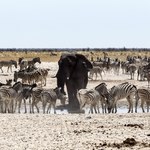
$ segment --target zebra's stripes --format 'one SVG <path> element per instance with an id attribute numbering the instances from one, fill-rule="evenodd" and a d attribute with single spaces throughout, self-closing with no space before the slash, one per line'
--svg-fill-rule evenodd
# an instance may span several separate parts
<path id="1" fill-rule="evenodd" d="M 20 70 L 27 69 L 27 67 L 32 66 L 36 63 L 39 62 L 37 63 L 41 63 L 41 61 L 39 57 L 36 57 L 31 60 L 25 60 L 22 56 L 20 59 L 19 57 L 18 63 L 19 61 L 20 69 Z"/>
<path id="2" fill-rule="evenodd" d="M 47 108 L 47 112 L 48 114 L 52 106 L 54 109 L 54 113 L 56 113 L 56 108 L 55 110 L 56 104 L 56 100 L 59 99 L 60 99 L 63 104 L 64 104 L 64 103 L 66 99 L 65 95 L 61 93 L 60 88 L 57 88 L 53 89 L 43 90 L 41 93 L 41 97 L 43 109 L 43 113 L 45 113 L 45 111 L 47 103 L 49 103 L 48 107 Z"/>
<path id="3" fill-rule="evenodd" d="M 6 87 L 0 88 L 0 102 L 1 112 L 4 113 L 8 112 L 9 113 L 14 113 L 15 109 L 14 110 L 16 100 L 18 97 L 18 93 L 22 91 L 22 83 L 20 82 L 15 83 L 12 87 L 7 88 L 9 87 Z"/>
<path id="4" fill-rule="evenodd" d="M 30 72 L 24 71 L 26 70 L 18 71 L 20 72 L 15 71 L 14 76 L 14 82 L 17 82 L 18 78 L 22 79 L 22 83 L 27 83 L 31 84 L 39 82 L 40 82 L 42 87 L 43 83 L 45 87 L 46 86 L 46 82 L 48 74 L 49 69 L 38 69 Z"/>
<path id="5" fill-rule="evenodd" d="M 114 86 L 110 89 L 108 98 L 107 100 L 108 110 L 109 114 L 110 112 L 114 112 L 114 110 L 115 107 L 117 103 L 117 101 L 122 99 L 126 98 L 129 104 L 129 108 L 128 113 L 131 112 L 133 113 L 133 101 L 134 97 L 136 99 L 138 98 L 137 94 L 137 90 L 136 86 L 127 82 L 120 84 L 116 86 Z M 116 113 L 118 111 L 116 110 L 115 110 Z"/>
<path id="6" fill-rule="evenodd" d="M 8 73 L 9 69 L 12 73 L 12 65 L 16 66 L 14 67 L 17 68 L 17 62 L 15 60 L 12 60 L 8 61 L 0 61 L 0 68 L 3 74 L 3 69 L 2 68 L 4 67 L 8 67 L 7 70 Z"/>
<path id="7" fill-rule="evenodd" d="M 129 64 L 127 68 L 128 73 L 129 72 L 131 79 L 134 79 L 135 71 L 136 73 L 137 68 L 136 64 Z"/>
<path id="8" fill-rule="evenodd" d="M 89 79 L 90 77 L 93 81 L 93 77 L 95 73 L 96 77 L 95 79 L 97 80 L 98 73 L 100 75 L 101 79 L 102 80 L 103 80 L 102 73 L 102 71 L 105 75 L 104 69 L 99 67 L 100 66 L 93 66 L 93 67 L 89 72 Z"/>
<path id="9" fill-rule="evenodd" d="M 29 98 L 30 114 L 31 112 L 31 96 L 33 88 L 34 88 L 38 85 L 34 84 L 30 85 L 26 84 L 22 84 L 22 90 L 18 95 L 16 101 L 15 109 L 17 106 L 17 101 L 18 103 L 18 113 L 20 113 L 20 111 L 22 100 L 24 101 L 25 113 L 27 113 L 27 109 L 26 104 L 27 99 Z"/>
<path id="10" fill-rule="evenodd" d="M 99 92 L 93 89 L 91 90 L 84 89 L 80 89 L 77 93 L 77 97 L 79 101 L 80 106 L 80 110 L 81 110 L 85 107 L 90 109 L 91 113 L 93 113 L 93 108 L 95 111 L 95 113 L 99 113 L 99 109 L 100 95 L 101 94 L 97 93 Z"/>
<path id="11" fill-rule="evenodd" d="M 87 106 L 87 108 L 89 108 L 91 112 L 92 114 L 93 112 L 93 108 L 95 111 L 95 113 L 99 113 L 99 103 L 101 103 L 102 109 L 103 114 L 105 112 L 106 114 L 106 98 L 108 98 L 108 94 L 109 94 L 107 89 L 107 85 L 104 83 L 102 83 L 100 84 L 93 89 L 89 90 L 85 89 L 81 89 L 77 92 L 77 96 L 79 101 L 80 107 L 80 109 L 82 109 Z"/>
<path id="12" fill-rule="evenodd" d="M 34 88 L 32 92 L 32 111 L 34 114 L 34 105 L 36 108 L 38 113 L 39 113 L 39 109 L 37 105 L 41 100 L 42 103 L 43 113 L 45 113 L 45 111 L 47 103 L 49 103 L 49 105 L 47 109 L 47 113 L 48 113 L 51 106 L 53 106 L 55 112 L 56 112 L 55 110 L 56 100 L 59 99 L 60 99 L 61 104 L 64 105 L 65 105 L 66 97 L 62 92 L 61 94 L 60 88 L 51 89 L 35 88 Z"/>
<path id="13" fill-rule="evenodd" d="M 142 88 L 138 89 L 138 96 L 139 98 L 136 102 L 135 110 L 137 113 L 137 109 L 138 101 L 139 99 L 142 100 L 141 101 L 141 107 L 143 112 L 145 112 L 144 108 L 144 104 L 146 101 L 147 108 L 147 112 L 149 112 L 150 98 L 150 90 Z"/>

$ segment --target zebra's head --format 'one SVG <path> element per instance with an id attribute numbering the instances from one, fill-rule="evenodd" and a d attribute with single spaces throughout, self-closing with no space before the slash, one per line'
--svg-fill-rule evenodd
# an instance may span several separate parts
<path id="1" fill-rule="evenodd" d="M 108 92 L 106 99 L 106 106 L 109 114 L 110 113 L 112 112 L 113 105 L 115 100 L 113 96 L 114 90 L 115 90 L 115 86 L 113 86 Z"/>
<path id="2" fill-rule="evenodd" d="M 61 92 L 61 88 L 59 87 L 60 88 L 56 87 L 54 90 L 56 92 L 58 99 L 60 99 L 61 104 L 64 106 L 67 99 L 66 95 L 65 94 Z"/>
<path id="3" fill-rule="evenodd" d="M 11 60 L 12 64 L 16 67 L 14 68 L 17 68 L 17 61 L 13 60 Z"/>
<path id="4" fill-rule="evenodd" d="M 41 63 L 40 57 L 35 57 L 37 58 L 33 58 L 33 62 L 36 63 L 37 61 L 40 65 Z"/>

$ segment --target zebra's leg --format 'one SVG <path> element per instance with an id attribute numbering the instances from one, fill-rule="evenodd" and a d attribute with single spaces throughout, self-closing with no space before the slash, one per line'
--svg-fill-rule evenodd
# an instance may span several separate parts
<path id="1" fill-rule="evenodd" d="M 111 109 L 112 113 L 117 113 L 117 105 L 116 107 L 117 100 L 114 100 L 113 105 L 112 103 L 112 108 Z"/>
<path id="2" fill-rule="evenodd" d="M 140 98 L 139 97 L 137 92 L 136 91 L 135 98 L 135 112 L 137 113 L 138 102 Z"/>
<path id="3" fill-rule="evenodd" d="M 96 109 L 96 105 L 93 105 L 93 108 L 96 114 L 98 113 Z"/>
<path id="4" fill-rule="evenodd" d="M 55 105 L 57 104 L 53 103 L 52 106 L 53 104 L 54 114 L 56 114 L 56 110 Z"/>
<path id="5" fill-rule="evenodd" d="M 9 71 L 9 67 L 8 65 L 7 72 L 8 74 Z"/>
<path id="6" fill-rule="evenodd" d="M 96 78 L 97 81 L 97 72 L 95 72 Z"/>
<path id="7" fill-rule="evenodd" d="M 31 110 L 32 108 L 32 113 L 34 113 L 34 109 L 35 103 L 33 98 L 32 97 Z"/>
<path id="8" fill-rule="evenodd" d="M 47 108 L 47 114 L 48 114 L 50 110 L 51 113 L 51 104 L 50 102 Z"/>
<path id="9" fill-rule="evenodd" d="M 35 107 L 36 107 L 38 114 L 39 112 L 39 107 L 38 109 L 37 103 L 35 103 Z"/>
<path id="10" fill-rule="evenodd" d="M 43 112 L 45 115 L 45 110 L 47 102 L 43 101 L 42 102 Z"/>
<path id="11" fill-rule="evenodd" d="M 101 101 L 102 113 L 104 113 L 104 102 Z"/>
<path id="12" fill-rule="evenodd" d="M 2 72 L 3 73 L 2 67 L 0 68 Z"/>
<path id="13" fill-rule="evenodd" d="M 129 104 L 129 108 L 128 113 L 131 113 L 129 112 L 133 113 L 133 103 L 131 98 L 129 97 L 126 98 Z"/>
<path id="14" fill-rule="evenodd" d="M 90 108 L 90 112 L 89 113 L 93 114 L 93 106 L 91 104 Z"/>
<path id="15" fill-rule="evenodd" d="M 141 106 L 143 113 L 145 113 L 144 106 L 144 102 L 145 102 L 142 98 L 141 100 Z"/>
<path id="16" fill-rule="evenodd" d="M 44 83 L 45 81 L 44 86 L 46 86 L 46 85 L 47 80 L 45 76 L 44 79 Z"/>
<path id="17" fill-rule="evenodd" d="M 30 113 L 32 113 L 31 101 L 31 97 L 29 97 L 29 101 Z"/>
<path id="18" fill-rule="evenodd" d="M 103 80 L 102 73 L 100 73 L 101 80 Z"/>
<path id="19" fill-rule="evenodd" d="M 11 71 L 12 74 L 12 66 L 9 66 L 9 70 Z"/>
<path id="20" fill-rule="evenodd" d="M 98 109 L 100 109 L 98 104 L 97 106 L 97 110 L 99 114 L 100 112 L 100 110 Z"/>
<path id="21" fill-rule="evenodd" d="M 5 100 L 3 104 L 4 104 L 3 107 L 3 113 L 6 113 L 7 105 L 7 100 Z"/>
<path id="22" fill-rule="evenodd" d="M 19 104 L 18 104 L 18 113 L 20 113 L 20 108 L 21 108 L 22 99 L 19 100 Z M 17 103 L 16 103 L 16 106 L 17 106 Z M 16 102 L 18 102 L 16 101 Z"/>
<path id="23" fill-rule="evenodd" d="M 24 113 L 27 113 L 26 101 L 26 99 L 24 99 L 24 103 L 25 111 Z"/>
<path id="24" fill-rule="evenodd" d="M 115 109 L 115 113 L 117 113 L 117 104 L 115 104 L 114 109 Z"/>
<path id="25" fill-rule="evenodd" d="M 149 112 L 149 103 L 150 102 L 146 101 L 147 107 L 147 112 Z"/>

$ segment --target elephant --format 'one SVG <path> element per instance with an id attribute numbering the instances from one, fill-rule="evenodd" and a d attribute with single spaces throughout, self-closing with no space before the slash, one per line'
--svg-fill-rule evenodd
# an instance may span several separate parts
<path id="1" fill-rule="evenodd" d="M 84 55 L 80 54 L 62 54 L 59 61 L 58 60 L 58 64 L 59 68 L 58 71 L 56 75 L 57 81 L 57 87 L 59 87 L 61 88 L 61 92 L 65 94 L 64 87 L 65 83 L 66 85 L 67 92 L 68 94 L 69 108 L 75 109 L 79 109 L 79 102 L 77 98 L 77 91 L 81 89 L 86 88 L 88 81 L 88 71 L 93 68 L 92 64 L 91 63 Z"/>

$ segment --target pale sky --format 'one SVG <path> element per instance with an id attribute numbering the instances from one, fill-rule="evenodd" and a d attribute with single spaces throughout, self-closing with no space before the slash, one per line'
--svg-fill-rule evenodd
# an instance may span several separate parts
<path id="1" fill-rule="evenodd" d="M 131 48 L 150 48 L 150 0 L 0 0 L 0 48 L 88 48 L 124 48 L 122 47 Z"/>

